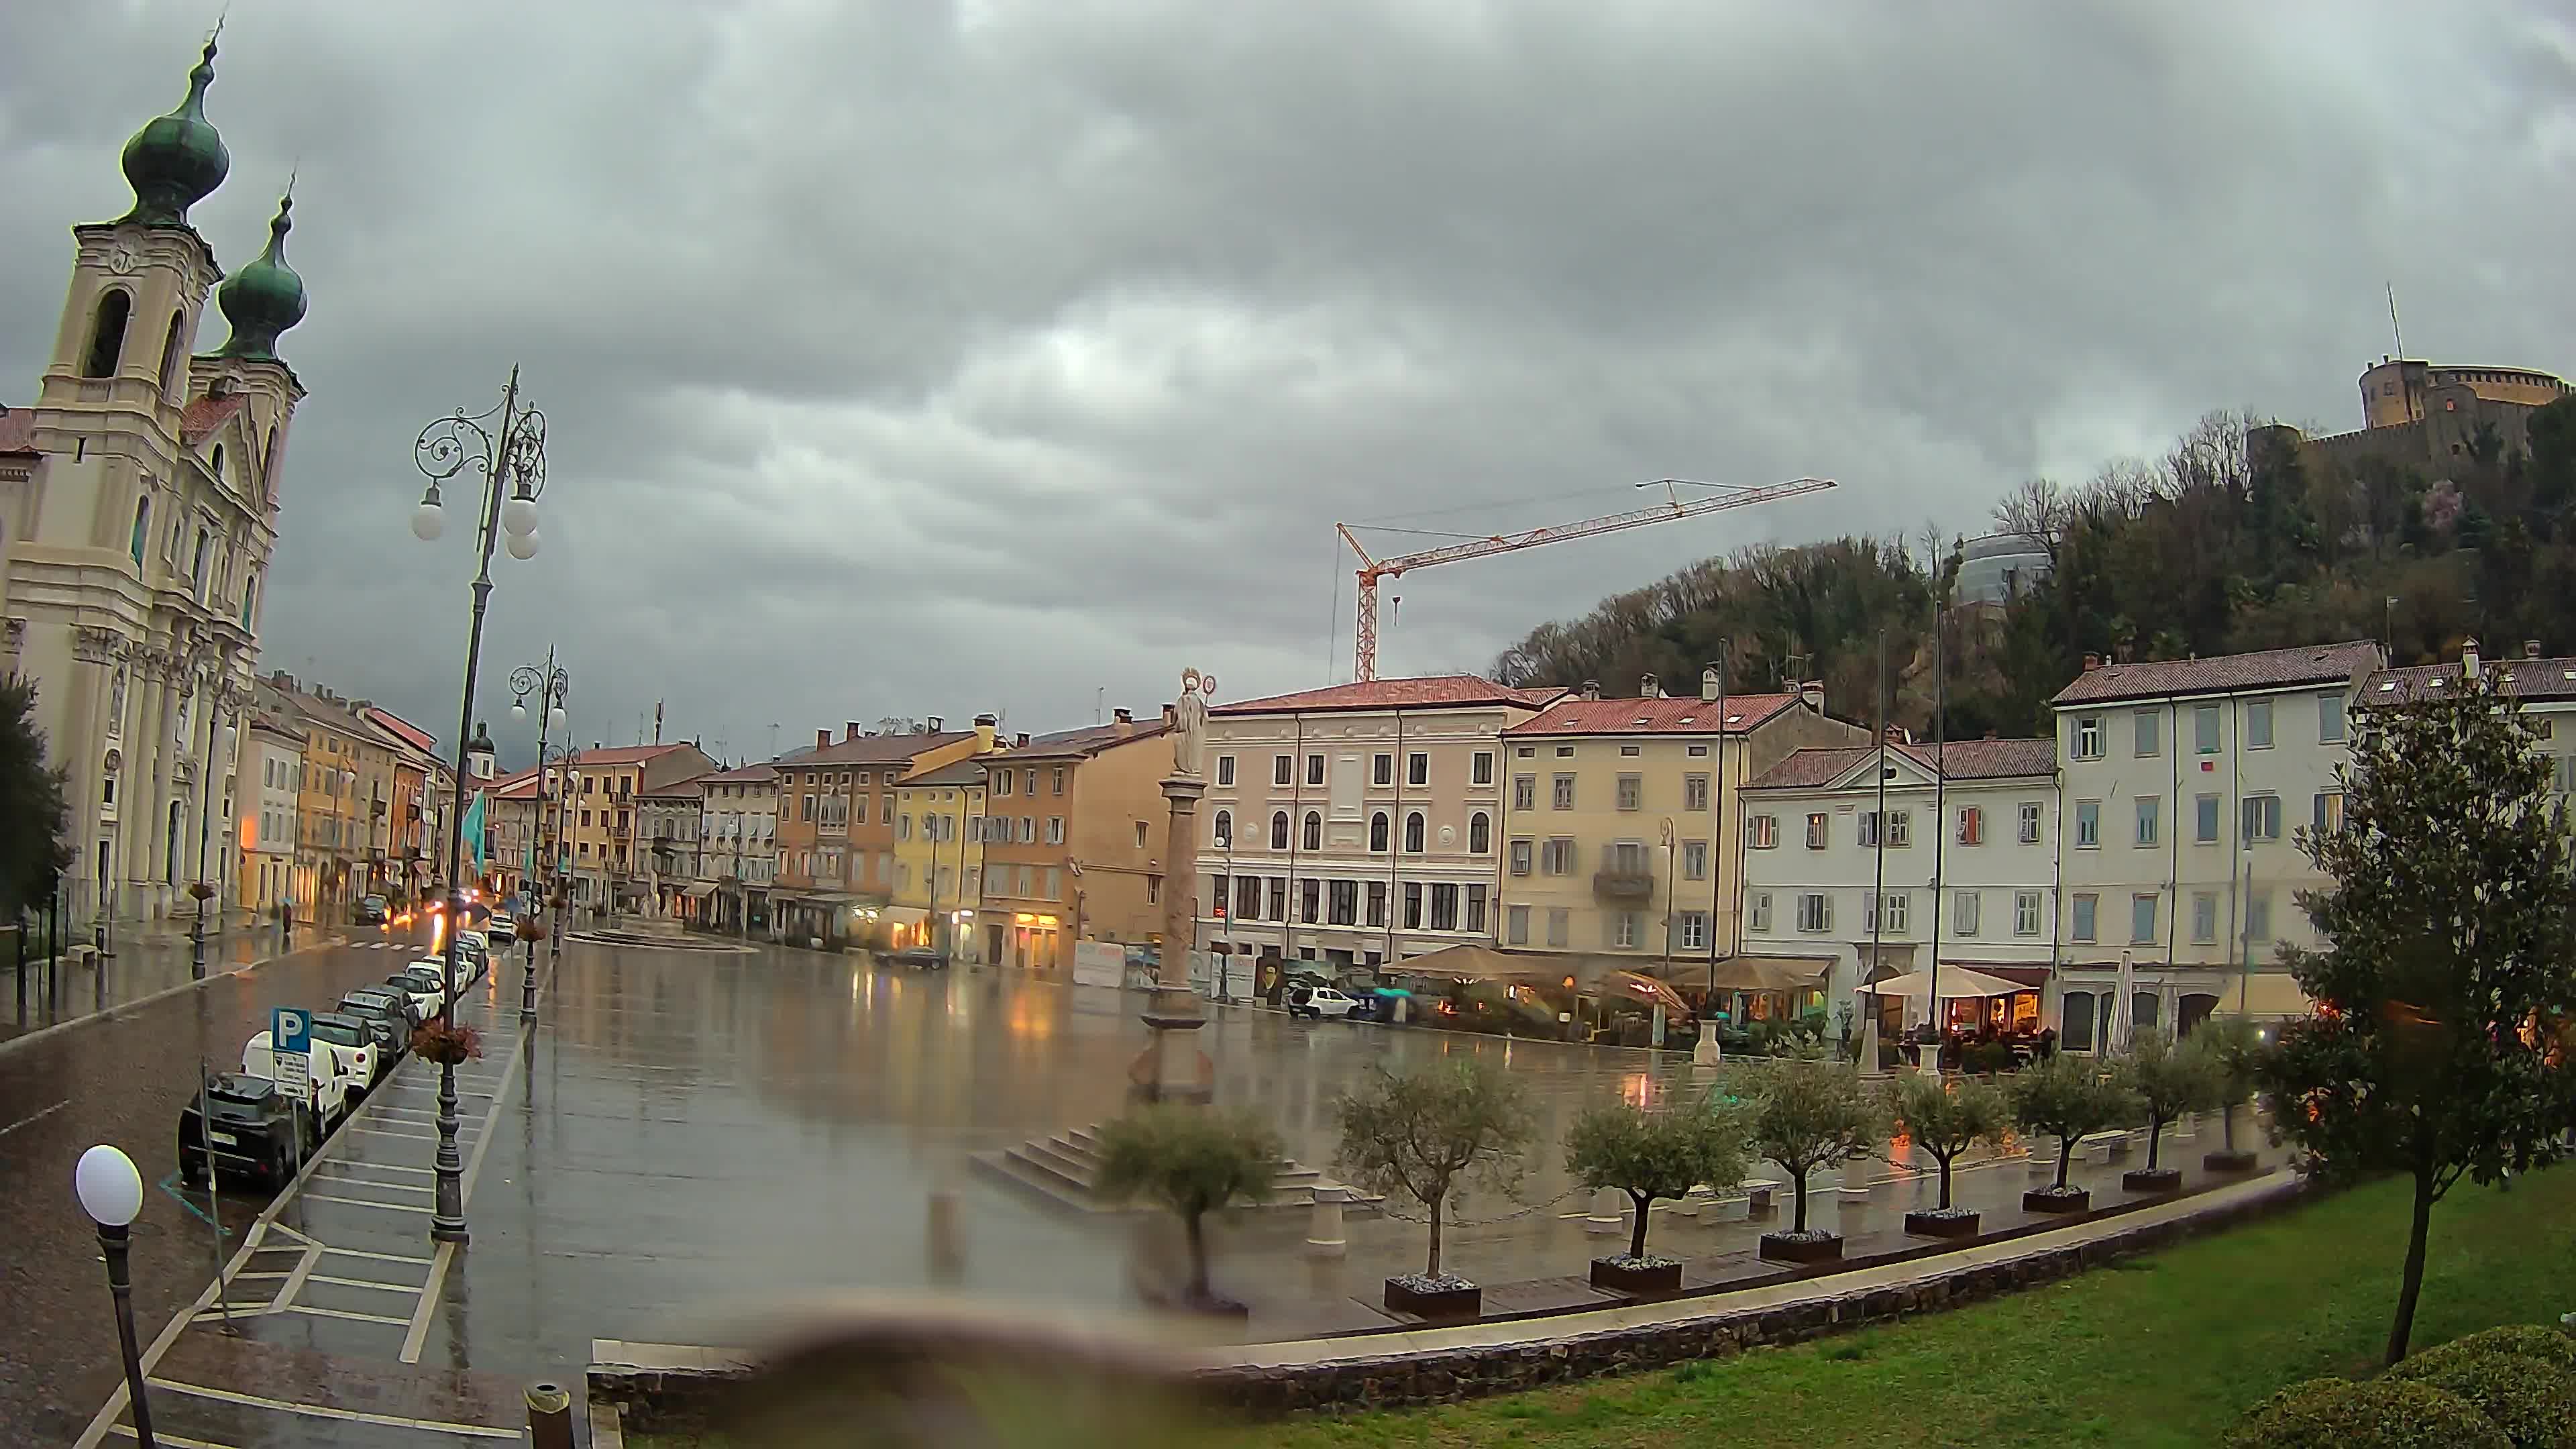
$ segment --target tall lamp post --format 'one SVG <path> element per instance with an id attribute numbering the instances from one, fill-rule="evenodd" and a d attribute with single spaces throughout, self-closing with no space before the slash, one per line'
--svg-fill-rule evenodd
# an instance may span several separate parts
<path id="1" fill-rule="evenodd" d="M 538 839 L 543 837 L 548 736 L 553 725 L 563 723 L 569 687 L 568 673 L 555 664 L 556 650 L 550 646 L 545 667 L 521 666 L 512 672 L 509 681 L 514 697 L 512 718 L 524 721 L 528 713 L 526 701 L 531 694 L 540 695 L 536 819 Z M 524 941 L 522 1020 L 532 1019 L 535 1014 L 535 942 L 533 935 Z"/>
<path id="2" fill-rule="evenodd" d="M 196 904 L 191 929 L 191 980 L 204 980 L 207 974 L 204 921 L 206 903 L 211 892 L 206 876 L 210 830 L 211 781 L 222 716 L 223 679 L 228 661 L 209 644 L 202 643 L 186 665 L 190 688 L 202 688 L 208 700 L 205 719 L 208 741 L 197 771 L 200 834 L 197 866 L 190 890 Z"/>
<path id="3" fill-rule="evenodd" d="M 96 1224 L 114 1305 L 135 1437 L 142 1449 L 154 1449 L 155 1443 L 132 1312 L 129 1269 L 130 1226 L 142 1206 L 142 1186 L 136 1166 L 126 1154 L 114 1146 L 102 1144 L 89 1148 L 76 1164 L 75 1189 L 83 1208 Z"/>
<path id="4" fill-rule="evenodd" d="M 518 369 L 513 367 L 499 407 L 474 416 L 459 412 L 426 425 L 415 441 L 415 465 L 430 480 L 412 519 L 412 531 L 422 542 L 435 541 L 445 529 L 440 483 L 469 470 L 479 474 L 483 492 L 477 519 L 478 571 L 471 585 L 471 617 L 456 746 L 455 792 L 448 821 L 448 929 L 444 935 L 441 1021 L 452 1019 L 457 976 L 457 941 L 463 927 L 466 902 L 461 879 L 464 817 L 470 773 L 467 751 L 472 725 L 494 547 L 506 533 L 510 556 L 525 561 L 538 552 L 537 501 L 544 487 L 544 413 L 517 400 Z M 430 1232 L 435 1241 L 464 1243 L 469 1237 L 463 1214 L 456 1086 L 453 1061 L 441 1063 L 435 1160 L 435 1203 Z"/>

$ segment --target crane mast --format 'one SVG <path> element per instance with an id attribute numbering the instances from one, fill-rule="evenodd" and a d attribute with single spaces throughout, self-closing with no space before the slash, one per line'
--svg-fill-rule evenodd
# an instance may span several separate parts
<path id="1" fill-rule="evenodd" d="M 1474 537 L 1404 555 L 1375 558 L 1354 533 L 1354 524 L 1336 523 L 1337 531 L 1358 558 L 1354 681 L 1375 679 L 1378 620 L 1378 584 L 1414 569 L 1515 551 L 1834 489 L 1835 480 L 1808 477 L 1773 485 L 1742 487 L 1668 478 L 1636 486 L 1664 489 L 1667 500 L 1650 506 L 1568 523 L 1505 534 Z M 1682 487 L 1725 489 L 1717 495 L 1684 500 L 1679 494 Z"/>

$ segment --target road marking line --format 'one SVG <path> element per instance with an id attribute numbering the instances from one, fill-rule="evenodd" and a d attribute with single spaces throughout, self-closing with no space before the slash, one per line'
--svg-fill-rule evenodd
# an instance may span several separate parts
<path id="1" fill-rule="evenodd" d="M 172 1446 L 176 1449 L 234 1449 L 234 1446 L 220 1444 L 215 1442 L 177 1436 L 155 1429 L 155 1439 L 157 1443 Z M 116 1424 L 109 1431 L 129 1439 L 140 1439 L 135 1430 L 128 1425 Z"/>
<path id="2" fill-rule="evenodd" d="M 149 1385 L 184 1395 L 309 1416 L 394 1427 L 442 1431 L 475 1437 L 520 1440 L 525 1430 L 412 1418 L 269 1398 L 240 1392 L 194 1385 L 159 1377 L 148 1378 Z"/>
<path id="3" fill-rule="evenodd" d="M 407 1323 L 406 1319 L 384 1315 L 334 1309 L 302 1304 L 288 1304 L 276 1311 L 347 1320 L 371 1322 L 399 1326 Z"/>
<path id="4" fill-rule="evenodd" d="M 321 1248 L 322 1252 L 329 1255 L 361 1258 L 373 1260 L 426 1266 L 434 1262 L 433 1258 L 351 1249 L 326 1245 Z"/>
<path id="5" fill-rule="evenodd" d="M 317 1193 L 307 1192 L 301 1195 L 306 1200 L 328 1202 L 369 1207 L 390 1211 L 432 1216 L 429 1210 L 411 1206 L 367 1200 L 340 1197 Z"/>
<path id="6" fill-rule="evenodd" d="M 341 1277 L 314 1273 L 308 1281 L 345 1286 L 377 1289 L 407 1294 L 416 1294 L 422 1291 L 418 1287 L 411 1285 Z"/>
<path id="7" fill-rule="evenodd" d="M 398 1357 L 400 1362 L 407 1364 L 417 1363 L 423 1348 L 431 1311 L 438 1301 L 444 1278 L 452 1260 L 455 1244 L 450 1241 L 441 1241 L 435 1250 L 428 1274 L 412 1316 Z"/>
<path id="8" fill-rule="evenodd" d="M 273 1312 L 282 1307 L 290 1306 L 321 1257 L 317 1249 L 309 1248 L 273 1298 L 267 1311 Z"/>
<path id="9" fill-rule="evenodd" d="M 69 1105 L 68 1098 L 38 1111 L 4 1128 L 0 1128 L 0 1137 L 4 1137 L 10 1133 L 41 1119 Z"/>
<path id="10" fill-rule="evenodd" d="M 346 1130 L 376 1135 L 414 1140 L 436 1141 L 436 1133 L 423 1134 L 415 1133 L 386 1131 L 382 1129 L 352 1126 Z"/>

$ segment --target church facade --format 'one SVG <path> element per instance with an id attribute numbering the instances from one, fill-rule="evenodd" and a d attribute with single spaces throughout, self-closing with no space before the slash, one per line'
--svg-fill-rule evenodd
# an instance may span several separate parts
<path id="1" fill-rule="evenodd" d="M 5 664 L 33 681 L 50 760 L 64 771 L 75 861 L 63 886 L 71 919 L 159 917 L 190 907 L 189 886 L 205 880 L 220 901 L 238 897 L 236 805 L 255 814 L 260 790 L 239 791 L 266 576 L 277 536 L 283 458 L 302 387 L 276 346 L 306 310 L 304 286 L 284 258 L 292 202 L 281 199 L 264 251 L 228 278 L 187 214 L 225 179 L 230 158 L 204 110 L 216 51 L 210 40 L 178 108 L 145 124 L 121 153 L 135 205 L 116 221 L 74 226 L 75 256 L 57 335 L 33 405 L 0 410 L 0 522 L 5 550 Z M 200 352 L 199 333 L 211 298 L 230 331 L 222 345 Z"/>

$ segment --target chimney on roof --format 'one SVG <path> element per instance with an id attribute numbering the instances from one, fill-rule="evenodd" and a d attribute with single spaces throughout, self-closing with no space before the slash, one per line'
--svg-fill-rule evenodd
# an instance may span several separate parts
<path id="1" fill-rule="evenodd" d="M 1598 701 L 1601 696 L 1601 685 L 1598 679 L 1589 679 L 1583 682 L 1580 693 L 1582 699 L 1589 701 Z"/>
<path id="2" fill-rule="evenodd" d="M 1797 694 L 1802 702 L 1820 714 L 1824 712 L 1826 699 L 1824 682 L 1818 680 L 1801 681 L 1797 686 Z"/>
<path id="3" fill-rule="evenodd" d="M 862 737 L 862 727 L 858 721 L 845 721 L 844 736 L 845 741 L 856 740 Z"/>
<path id="4" fill-rule="evenodd" d="M 978 740 L 977 753 L 987 753 L 995 747 L 998 725 L 998 715 L 988 712 L 979 714 L 974 718 L 973 727 Z"/>
<path id="5" fill-rule="evenodd" d="M 1030 735 L 1024 731 L 1014 735 L 1014 748 L 1026 749 L 1030 743 Z"/>
<path id="6" fill-rule="evenodd" d="M 2100 670 L 2103 662 L 2102 657 L 2098 652 L 2088 651 L 2083 656 L 2083 670 L 2088 673 Z"/>
<path id="7" fill-rule="evenodd" d="M 1720 697 L 1721 687 L 1721 677 L 1718 669 L 1713 665 L 1703 669 L 1701 677 L 1700 698 L 1704 701 L 1714 702 Z"/>
<path id="8" fill-rule="evenodd" d="M 1168 729 L 1176 726 L 1177 722 L 1176 704 L 1167 703 L 1162 706 L 1161 713 L 1161 720 L 1164 727 Z"/>
<path id="9" fill-rule="evenodd" d="M 2537 659 L 2542 657 L 2542 649 L 2541 642 L 2537 639 L 2526 639 L 2523 644 L 2523 658 L 2528 659 Z"/>
<path id="10" fill-rule="evenodd" d="M 832 742 L 828 728 L 817 728 L 817 750 L 827 748 Z"/>
<path id="11" fill-rule="evenodd" d="M 1113 710 L 1113 723 L 1117 734 L 1122 737 L 1132 734 L 1134 722 L 1132 709 L 1119 707 Z"/>
<path id="12" fill-rule="evenodd" d="M 944 718 L 937 716 L 931 716 L 925 720 L 925 732 L 932 734 L 944 733 Z"/>
<path id="13" fill-rule="evenodd" d="M 2481 662 L 2479 644 L 2473 636 L 2462 641 L 2462 666 L 2464 677 L 2473 681 L 2481 676 Z"/>
<path id="14" fill-rule="evenodd" d="M 1663 697 L 1658 676 L 1652 673 L 1644 673 L 1640 679 L 1639 696 L 1646 699 L 1653 699 Z"/>

